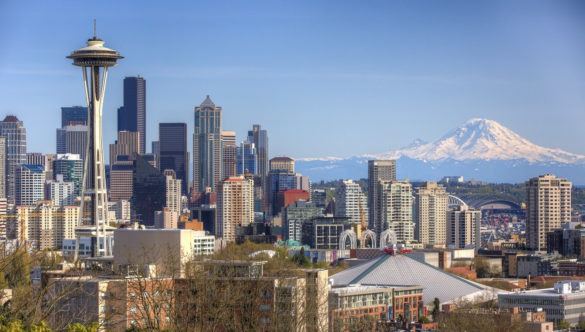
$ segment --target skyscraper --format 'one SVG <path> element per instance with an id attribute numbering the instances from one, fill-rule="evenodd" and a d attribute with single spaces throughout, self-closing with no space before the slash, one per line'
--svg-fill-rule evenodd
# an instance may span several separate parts
<path id="1" fill-rule="evenodd" d="M 221 132 L 221 107 L 216 107 L 208 95 L 200 106 L 195 108 L 194 121 L 193 150 L 193 187 L 196 192 L 204 192 L 206 187 L 210 187 L 214 193 L 217 189 L 217 185 L 221 179 L 222 171 L 222 155 Z"/>
<path id="2" fill-rule="evenodd" d="M 270 170 L 267 178 L 268 182 L 266 192 L 267 192 L 268 204 L 272 216 L 276 215 L 281 212 L 278 208 L 277 200 L 278 192 L 288 190 L 297 189 L 297 178 L 294 172 L 294 159 L 287 157 L 276 157 L 269 160 Z"/>
<path id="3" fill-rule="evenodd" d="M 74 182 L 74 195 L 78 197 L 81 193 L 81 183 L 83 179 L 83 162 L 79 156 L 75 154 L 58 154 L 56 158 L 52 164 L 52 170 L 54 179 L 57 179 L 57 175 L 62 175 L 63 181 L 68 182 Z"/>
<path id="4" fill-rule="evenodd" d="M 274 171 L 279 170 L 284 171 L 290 174 L 294 174 L 295 172 L 295 164 L 293 159 L 288 157 L 275 157 L 271 159 L 270 158 L 269 164 L 270 166 L 269 171 Z"/>
<path id="5" fill-rule="evenodd" d="M 187 142 L 187 123 L 160 123 L 159 126 L 159 159 L 160 163 L 159 168 L 162 173 L 167 169 L 175 170 L 176 178 L 181 180 L 181 190 L 183 195 L 187 195 L 188 189 L 189 160 Z"/>
<path id="6" fill-rule="evenodd" d="M 126 155 L 120 155 L 117 161 L 112 165 L 110 165 L 110 188 L 109 195 L 110 201 L 130 200 L 132 196 L 133 184 L 133 160 Z"/>
<path id="7" fill-rule="evenodd" d="M 110 144 L 110 167 L 116 162 L 118 156 L 125 155 L 132 159 L 136 153 L 140 153 L 140 132 L 122 131 L 118 131 L 118 138 L 115 142 L 115 144 Z"/>
<path id="8" fill-rule="evenodd" d="M 154 215 L 155 211 L 161 211 L 165 207 L 166 201 L 166 176 L 164 175 L 141 156 L 137 156 L 133 163 L 133 195 L 131 199 L 131 205 L 134 220 L 140 220 L 141 224 L 148 226 L 154 226 Z"/>
<path id="9" fill-rule="evenodd" d="M 73 206 L 75 198 L 74 191 L 75 187 L 73 182 L 65 182 L 62 174 L 57 175 L 55 180 L 46 181 L 45 186 L 45 199 L 52 201 L 53 206 Z"/>
<path id="10" fill-rule="evenodd" d="M 17 168 L 16 175 L 16 200 L 15 204 L 18 206 L 32 206 L 36 205 L 38 201 L 44 199 L 45 189 L 45 171 L 44 166 L 38 165 L 22 164 Z"/>
<path id="11" fill-rule="evenodd" d="M 220 182 L 218 186 L 217 207 L 216 237 L 221 238 L 225 241 L 235 241 L 237 228 L 246 226 L 250 224 L 254 221 L 254 197 L 253 180 L 248 180 L 241 176 L 236 177 L 231 177 Z"/>
<path id="12" fill-rule="evenodd" d="M 395 160 L 368 160 L 368 198 L 369 220 L 369 229 L 377 230 L 376 231 L 379 236 L 382 228 L 380 217 L 380 206 L 378 205 L 380 193 L 378 191 L 379 187 L 377 182 L 382 181 L 396 181 L 396 164 Z"/>
<path id="13" fill-rule="evenodd" d="M 14 203 L 16 199 L 16 172 L 20 165 L 26 163 L 27 144 L 26 141 L 26 130 L 22 122 L 15 116 L 10 115 L 0 122 L 0 136 L 5 137 L 5 147 L 6 157 L 5 161 L 6 179 L 6 194 L 9 203 Z"/>
<path id="14" fill-rule="evenodd" d="M 237 148 L 236 143 L 236 132 L 232 131 L 222 131 L 221 139 L 222 141 L 222 174 L 221 179 L 225 179 L 232 176 L 236 176 L 236 152 Z"/>
<path id="15" fill-rule="evenodd" d="M 70 124 L 56 130 L 56 150 L 57 154 L 76 154 L 80 156 L 83 161 L 85 159 L 88 137 L 88 126 L 81 124 Z"/>
<path id="16" fill-rule="evenodd" d="M 118 109 L 118 131 L 140 132 L 140 143 L 138 149 L 140 154 L 145 154 L 146 138 L 146 82 L 143 77 L 138 76 L 136 77 L 126 77 L 124 80 L 124 105 Z"/>
<path id="17" fill-rule="evenodd" d="M 236 175 L 242 175 L 245 173 L 258 174 L 257 171 L 257 151 L 255 147 L 255 144 L 248 141 L 243 141 L 237 149 L 236 158 Z"/>
<path id="18" fill-rule="evenodd" d="M 353 223 L 360 223 L 362 215 L 365 219 L 368 214 L 367 209 L 367 203 L 365 195 L 363 194 L 359 184 L 351 180 L 343 180 L 340 188 L 335 193 L 335 216 L 346 217 Z"/>
<path id="19" fill-rule="evenodd" d="M 176 178 L 176 173 L 172 170 L 165 170 L 163 174 L 165 175 L 166 179 L 166 200 L 165 207 L 169 209 L 170 211 L 175 212 L 178 217 L 182 213 L 181 205 L 181 201 L 182 197 L 181 192 L 181 180 Z"/>
<path id="20" fill-rule="evenodd" d="M 444 187 L 434 182 L 428 182 L 423 186 L 416 189 L 415 196 L 415 206 L 414 210 L 415 228 L 415 238 L 423 244 L 446 244 L 446 216 L 448 205 L 448 195 Z"/>
<path id="21" fill-rule="evenodd" d="M 80 106 L 74 106 L 70 107 L 61 107 L 61 128 L 71 125 L 87 125 L 88 121 L 88 108 Z"/>
<path id="22" fill-rule="evenodd" d="M 563 223 L 570 221 L 571 215 L 571 197 L 572 183 L 566 179 L 549 174 L 529 179 L 525 184 L 527 197 L 526 222 L 526 244 L 529 249 L 538 250 L 546 250 L 547 247 L 546 240 L 547 233 L 557 228 L 560 228 Z"/>
<path id="23" fill-rule="evenodd" d="M 383 181 L 379 180 L 378 186 L 380 213 L 380 228 L 376 229 L 376 233 L 379 235 L 385 230 L 390 229 L 394 231 L 398 241 L 410 241 L 414 240 L 414 225 L 412 215 L 413 204 L 412 189 L 412 185 L 406 181 Z"/>
<path id="24" fill-rule="evenodd" d="M 254 173 L 261 176 L 261 181 L 263 188 L 263 209 L 266 210 L 268 209 L 266 196 L 267 196 L 268 182 L 267 178 L 269 170 L 269 139 L 266 130 L 262 129 L 259 124 L 254 124 L 251 130 L 248 131 L 248 136 L 247 141 L 254 144 L 256 149 L 257 157 L 257 171 Z"/>
<path id="25" fill-rule="evenodd" d="M 481 244 L 480 228 L 481 224 L 481 211 L 469 209 L 467 205 L 462 205 L 452 210 L 447 211 L 446 226 L 446 244 L 458 248 L 464 248 L 473 245 L 477 250 Z"/>
<path id="26" fill-rule="evenodd" d="M 45 166 L 46 164 L 46 160 L 45 155 L 39 152 L 27 152 L 26 164 L 27 163 L 28 164 Z"/>

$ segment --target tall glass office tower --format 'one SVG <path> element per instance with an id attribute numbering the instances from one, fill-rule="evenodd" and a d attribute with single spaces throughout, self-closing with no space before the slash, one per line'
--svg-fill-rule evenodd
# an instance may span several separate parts
<path id="1" fill-rule="evenodd" d="M 247 141 L 243 141 L 237 149 L 236 163 L 236 171 L 237 175 L 242 175 L 245 173 L 259 174 L 257 172 L 257 151 L 254 143 Z"/>
<path id="2" fill-rule="evenodd" d="M 200 106 L 195 108 L 194 123 L 193 148 L 193 187 L 196 192 L 204 192 L 208 186 L 215 193 L 217 189 L 217 185 L 221 179 L 222 169 L 221 115 L 221 107 L 217 107 L 212 101 L 208 95 Z"/>
<path id="3" fill-rule="evenodd" d="M 140 132 L 140 138 L 139 139 L 140 145 L 138 150 L 140 154 L 145 154 L 146 138 L 146 80 L 142 77 L 138 76 L 136 77 L 126 77 L 124 80 L 124 105 L 118 109 L 118 131 Z"/>
<path id="4" fill-rule="evenodd" d="M 159 168 L 161 172 L 163 172 L 168 169 L 172 169 L 176 173 L 176 178 L 181 180 L 181 191 L 183 195 L 187 195 L 188 191 L 189 158 L 187 150 L 187 123 L 159 123 L 159 159 L 160 163 Z"/>

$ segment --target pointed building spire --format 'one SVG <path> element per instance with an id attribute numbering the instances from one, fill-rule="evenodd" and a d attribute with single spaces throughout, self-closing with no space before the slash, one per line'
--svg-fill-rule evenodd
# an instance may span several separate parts
<path id="1" fill-rule="evenodd" d="M 203 108 L 208 107 L 213 108 L 217 107 L 216 106 L 210 98 L 210 97 L 211 96 L 207 95 L 205 100 L 201 103 L 200 107 Z"/>

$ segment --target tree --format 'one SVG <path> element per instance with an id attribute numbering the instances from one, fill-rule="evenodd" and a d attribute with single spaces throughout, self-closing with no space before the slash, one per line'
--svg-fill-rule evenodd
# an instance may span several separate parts
<path id="1" fill-rule="evenodd" d="M 437 321 L 439 313 L 440 313 L 440 301 L 436 296 L 433 301 L 433 308 L 431 312 L 432 317 L 433 321 Z"/>
<path id="2" fill-rule="evenodd" d="M 558 327 L 562 329 L 569 329 L 571 326 L 569 322 L 565 320 L 562 320 L 558 322 Z"/>

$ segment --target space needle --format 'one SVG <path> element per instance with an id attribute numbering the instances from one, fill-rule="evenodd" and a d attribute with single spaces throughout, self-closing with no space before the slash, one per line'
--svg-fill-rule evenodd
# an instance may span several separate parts
<path id="1" fill-rule="evenodd" d="M 66 58 L 73 59 L 73 64 L 82 68 L 86 100 L 88 107 L 88 136 L 84 166 L 78 227 L 76 229 L 76 243 L 75 260 L 77 260 L 79 251 L 80 237 L 89 237 L 91 241 L 91 257 L 112 256 L 113 229 L 108 224 L 108 205 L 105 169 L 103 151 L 102 112 L 104 96 L 107 78 L 108 68 L 116 65 L 118 59 L 124 58 L 117 51 L 103 46 L 105 42 L 96 36 L 94 23 L 94 37 L 87 40 L 87 46 L 74 51 Z"/>

